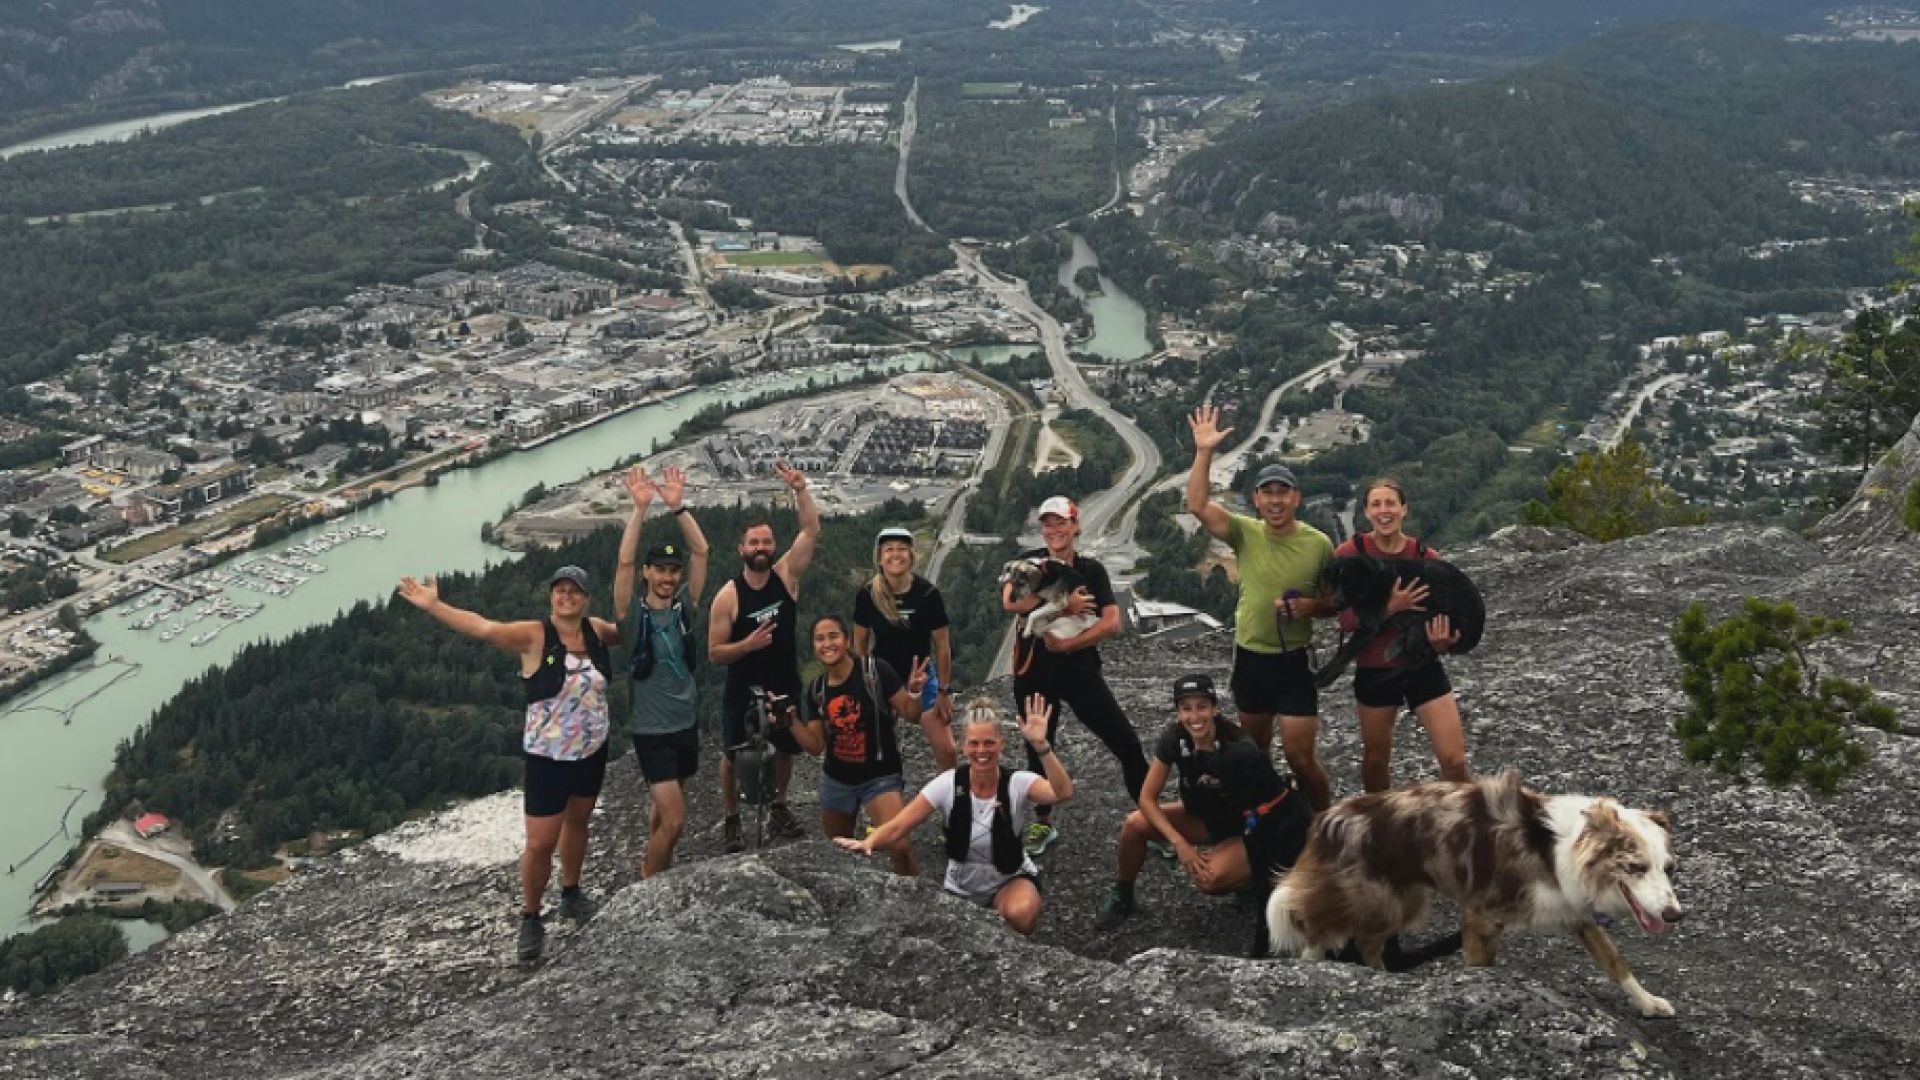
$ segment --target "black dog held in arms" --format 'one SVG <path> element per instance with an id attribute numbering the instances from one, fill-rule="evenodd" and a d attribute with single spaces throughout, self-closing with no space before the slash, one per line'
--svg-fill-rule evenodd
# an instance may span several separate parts
<path id="1" fill-rule="evenodd" d="M 1459 638 L 1450 651 L 1455 655 L 1470 652 L 1479 642 L 1484 628 L 1485 608 L 1480 592 L 1463 571 L 1439 559 L 1385 559 L 1358 554 L 1331 559 L 1322 572 L 1322 584 L 1336 611 L 1352 609 L 1359 623 L 1325 665 L 1316 673 L 1316 683 L 1323 688 L 1331 684 L 1384 628 L 1396 631 L 1387 655 L 1404 661 L 1400 671 L 1412 670 L 1432 660 L 1435 654 L 1427 636 L 1426 623 L 1436 615 L 1446 615 Z M 1396 581 L 1425 583 L 1429 591 L 1420 608 L 1387 616 L 1387 604 Z"/>

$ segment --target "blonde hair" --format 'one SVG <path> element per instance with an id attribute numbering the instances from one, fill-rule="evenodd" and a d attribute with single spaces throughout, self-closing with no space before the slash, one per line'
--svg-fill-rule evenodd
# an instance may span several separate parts
<path id="1" fill-rule="evenodd" d="M 868 582 L 868 593 L 876 609 L 887 622 L 896 627 L 904 627 L 905 623 L 900 613 L 897 600 L 881 568 L 880 549 L 877 544 L 873 555 L 875 572 Z M 912 568 L 917 559 L 909 543 L 909 575 L 911 588 L 911 579 L 917 576 L 912 573 Z"/>
<path id="2" fill-rule="evenodd" d="M 991 698 L 982 695 L 974 697 L 968 701 L 960 721 L 962 730 L 976 724 L 989 724 L 995 727 L 997 733 L 1002 735 L 1004 742 L 1004 731 L 1007 726 L 1005 716 Z"/>

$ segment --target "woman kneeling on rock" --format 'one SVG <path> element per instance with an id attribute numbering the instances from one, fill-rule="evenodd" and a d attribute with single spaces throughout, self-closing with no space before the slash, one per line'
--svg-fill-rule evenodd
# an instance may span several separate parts
<path id="1" fill-rule="evenodd" d="M 1217 695 L 1210 677 L 1200 674 L 1178 678 L 1172 691 L 1177 718 L 1159 737 L 1137 808 L 1125 821 L 1119 838 L 1117 879 L 1103 898 L 1094 926 L 1110 930 L 1135 911 L 1134 885 L 1153 841 L 1175 856 L 1191 881 L 1206 895 L 1225 895 L 1271 879 L 1276 871 L 1291 865 L 1303 847 L 1312 815 L 1290 781 L 1276 772 L 1266 752 L 1236 725 L 1219 716 Z M 1158 799 L 1171 774 L 1177 776 L 1180 801 L 1163 804 Z"/>
<path id="2" fill-rule="evenodd" d="M 1044 777 L 1025 770 L 1006 772 L 1001 765 L 1000 715 L 991 703 L 976 701 L 966 709 L 961 765 L 931 781 L 901 812 L 864 839 L 835 838 L 842 848 L 864 854 L 889 849 L 937 812 L 946 820 L 946 848 L 949 859 L 944 886 L 948 891 L 994 910 L 1016 931 L 1029 936 L 1036 930 L 1043 907 L 1036 867 L 1023 849 L 1015 823 L 1031 806 L 1054 806 L 1071 798 L 1074 783 L 1046 739 L 1052 710 L 1040 694 L 1030 695 L 1020 731 L 1043 766 Z"/>

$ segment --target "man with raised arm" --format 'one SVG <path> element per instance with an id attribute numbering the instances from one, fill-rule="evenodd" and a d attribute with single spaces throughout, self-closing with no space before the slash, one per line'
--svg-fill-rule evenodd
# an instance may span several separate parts
<path id="1" fill-rule="evenodd" d="M 679 524 L 682 543 L 664 542 L 649 548 L 641 574 L 645 587 L 632 624 L 623 634 L 634 643 L 628 670 L 631 692 L 632 737 L 638 764 L 651 794 L 648 839 L 641 872 L 643 879 L 667 870 L 687 819 L 684 783 L 697 772 L 699 754 L 693 614 L 706 581 L 710 548 L 695 518 L 683 502 L 686 478 L 679 468 L 668 467 L 656 484 L 640 466 L 633 466 L 623 478 L 634 505 L 622 536 L 614 582 L 615 621 L 625 628 L 632 603 L 642 523 L 656 494 Z"/>
<path id="2" fill-rule="evenodd" d="M 1312 618 L 1331 614 L 1328 604 L 1317 596 L 1321 571 L 1333 551 L 1328 536 L 1296 518 L 1302 497 L 1292 471 L 1283 464 L 1267 464 L 1255 477 L 1251 499 L 1258 518 L 1233 514 L 1211 496 L 1210 472 L 1214 454 L 1234 429 L 1219 427 L 1219 409 L 1202 405 L 1188 419 L 1196 448 L 1186 490 L 1186 506 L 1210 535 L 1229 544 L 1238 559 L 1239 596 L 1235 616 L 1235 647 L 1231 691 L 1242 729 L 1270 754 L 1275 714 L 1280 718 L 1282 749 L 1292 773 L 1315 809 L 1326 809 L 1330 799 L 1328 776 L 1314 757 L 1318 725 L 1317 689 L 1307 653 L 1312 637 Z"/>
<path id="3" fill-rule="evenodd" d="M 720 588 L 710 613 L 708 631 L 710 661 L 728 667 L 722 706 L 723 757 L 719 771 L 725 810 L 725 845 L 728 852 L 744 851 L 734 764 L 734 751 L 747 742 L 751 689 L 756 686 L 798 703 L 801 686 L 796 650 L 800 582 L 812 560 L 821 529 L 820 515 L 809 490 L 806 475 L 782 461 L 775 471 L 794 493 L 800 531 L 785 555 L 775 561 L 775 533 L 765 518 L 748 523 L 737 542 L 743 571 Z M 801 749 L 789 730 L 777 727 L 768 734 L 776 753 L 774 791 L 767 822 L 774 837 L 797 839 L 803 831 L 785 801 L 794 756 Z"/>

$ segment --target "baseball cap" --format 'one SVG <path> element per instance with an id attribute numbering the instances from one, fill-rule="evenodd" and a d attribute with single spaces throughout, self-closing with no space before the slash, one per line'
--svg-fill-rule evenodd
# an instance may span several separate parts
<path id="1" fill-rule="evenodd" d="M 1187 696 L 1202 695 L 1217 704 L 1218 698 L 1211 678 L 1204 674 L 1191 674 L 1183 676 L 1176 680 L 1173 690 L 1173 699 L 1176 705 Z"/>
<path id="2" fill-rule="evenodd" d="M 1043 501 L 1038 510 L 1037 517 L 1043 518 L 1049 515 L 1056 515 L 1072 521 L 1078 521 L 1078 508 L 1070 498 L 1063 496 L 1054 496 Z"/>
<path id="3" fill-rule="evenodd" d="M 549 588 L 564 580 L 572 582 L 583 592 L 590 591 L 588 575 L 584 570 L 576 566 L 569 565 L 562 567 L 553 573 L 549 583 Z"/>
<path id="4" fill-rule="evenodd" d="M 911 547 L 914 543 L 914 535 L 911 530 L 896 526 L 884 528 L 877 534 L 875 541 L 875 549 L 889 541 L 901 541 L 906 543 Z"/>
<path id="5" fill-rule="evenodd" d="M 1271 483 L 1279 483 L 1291 488 L 1299 488 L 1294 474 L 1290 468 L 1282 464 L 1274 463 L 1265 466 L 1259 470 L 1252 488 L 1257 490 Z"/>
<path id="6" fill-rule="evenodd" d="M 653 546 L 647 553 L 644 560 L 644 565 L 667 566 L 681 567 L 685 565 L 684 553 L 680 546 L 670 542 Z"/>

